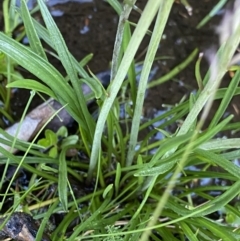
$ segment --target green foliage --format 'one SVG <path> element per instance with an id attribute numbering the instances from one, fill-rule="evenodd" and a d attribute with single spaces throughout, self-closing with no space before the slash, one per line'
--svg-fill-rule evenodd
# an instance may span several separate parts
<path id="1" fill-rule="evenodd" d="M 240 129 L 240 122 L 234 122 L 232 115 L 226 116 L 226 110 L 233 97 L 240 94 L 238 69 L 227 87 L 219 89 L 220 82 L 230 67 L 232 58 L 240 42 L 240 25 L 234 17 L 235 28 L 221 46 L 212 61 L 210 69 L 203 79 L 200 73 L 201 56 L 196 60 L 195 75 L 199 88 L 197 93 L 170 107 L 161 115 L 142 123 L 142 113 L 145 93 L 147 89 L 171 80 L 191 62 L 198 53 L 197 49 L 193 50 L 190 56 L 164 76 L 148 84 L 149 75 L 156 56 L 156 52 L 174 1 L 149 0 L 143 10 L 140 18 L 133 32 L 127 19 L 132 10 L 135 1 L 125 1 L 123 6 L 114 0 L 107 0 L 120 16 L 113 56 L 111 84 L 106 91 L 93 73 L 88 74 L 83 67 L 93 56 L 89 55 L 79 62 L 70 53 L 44 2 L 39 0 L 39 8 L 44 19 L 46 28 L 34 20 L 26 7 L 26 3 L 22 0 L 21 6 L 13 18 L 23 21 L 30 44 L 27 48 L 6 33 L 0 33 L 0 70 L 2 74 L 8 71 L 5 77 L 11 76 L 8 87 L 25 88 L 44 93 L 60 102 L 77 123 L 79 128 L 73 135 L 69 135 L 66 127 L 62 127 L 55 133 L 50 130 L 45 130 L 45 137 L 35 143 L 25 143 L 15 139 L 15 147 L 26 153 L 13 155 L 0 146 L 1 164 L 17 165 L 25 170 L 31 175 L 27 193 L 23 186 L 19 192 L 9 185 L 3 199 L 11 195 L 15 201 L 10 213 L 19 208 L 32 211 L 36 219 L 45 218 L 38 233 L 39 241 L 49 218 L 54 213 L 64 213 L 61 221 L 51 235 L 52 240 L 99 240 L 201 240 L 240 240 L 239 223 L 240 211 L 235 203 L 238 198 L 240 187 L 240 168 L 232 162 L 240 157 L 240 138 L 217 138 L 226 130 L 236 131 Z M 150 36 L 150 41 L 143 65 L 139 85 L 135 81 L 136 74 L 134 57 L 151 24 L 155 24 Z M 68 76 L 63 76 L 48 60 L 42 45 L 42 40 L 56 51 L 56 56 L 61 62 Z M 14 72 L 15 65 L 20 65 L 43 82 L 32 79 L 25 79 Z M 100 112 L 97 120 L 88 112 L 87 103 L 96 97 Z M 205 123 L 212 103 L 216 99 L 221 102 L 210 123 Z M 197 183 L 207 179 L 225 181 L 226 185 L 198 185 Z M 92 89 L 94 94 L 87 98 L 80 87 L 83 82 Z M 2 144 L 10 145 L 14 138 L 8 136 L 3 130 Z M 141 142 L 138 137 L 141 130 L 148 130 Z M 160 131 L 164 137 L 158 141 L 153 137 Z M 169 130 L 176 122 L 181 123 L 173 132 Z M 213 215 L 218 214 L 222 217 L 222 221 L 216 221 Z M 76 150 L 74 155 L 68 156 L 69 150 Z M 123 107 L 125 114 L 124 118 L 119 114 Z M 239 8 L 231 14 L 237 16 Z M 160 123 L 155 128 L 151 128 L 154 123 Z"/>
<path id="2" fill-rule="evenodd" d="M 55 158 L 57 157 L 60 150 L 69 146 L 74 145 L 78 142 L 78 136 L 76 135 L 72 135 L 68 136 L 68 131 L 66 127 L 62 125 L 56 133 L 48 129 L 45 130 L 45 138 L 38 140 L 37 144 L 48 149 L 49 156 L 53 158 Z"/>
<path id="3" fill-rule="evenodd" d="M 5 87 L 9 84 L 23 78 L 21 74 L 17 68 L 18 64 L 13 60 L 15 59 L 10 59 L 8 55 L 7 55 L 0 51 L 0 92 L 1 102 L 0 113 L 11 123 L 15 122 L 12 115 L 12 111 L 10 107 L 11 95 L 11 89 Z M 5 35 L 9 36 L 13 36 L 13 31 L 18 27 L 21 22 L 20 16 L 16 12 L 14 6 L 16 1 L 4 0 L 3 3 L 4 30 Z M 25 34 L 25 31 L 21 31 L 16 38 L 16 41 L 21 41 Z M 5 126 L 1 118 L 0 122 L 0 126 Z"/>

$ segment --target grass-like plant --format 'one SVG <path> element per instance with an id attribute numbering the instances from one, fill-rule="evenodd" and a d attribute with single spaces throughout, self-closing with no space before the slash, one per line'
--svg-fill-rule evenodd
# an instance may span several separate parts
<path id="1" fill-rule="evenodd" d="M 34 142 L 28 144 L 14 141 L 26 151 L 24 155 L 14 155 L 0 147 L 1 156 L 0 164 L 16 165 L 25 169 L 31 176 L 27 190 L 13 191 L 11 187 L 14 177 L 3 196 L 1 209 L 8 195 L 14 199 L 13 206 L 8 213 L 21 209 L 27 212 L 31 211 L 36 219 L 44 218 L 40 226 L 36 240 L 41 240 L 48 218 L 55 213 L 64 213 L 63 218 L 51 233 L 51 240 L 142 240 L 236 240 L 240 240 L 238 198 L 240 187 L 240 168 L 232 162 L 240 157 L 239 148 L 239 138 L 216 138 L 225 130 L 239 130 L 240 123 L 232 121 L 233 115 L 225 116 L 225 112 L 232 98 L 240 93 L 239 84 L 240 74 L 237 69 L 228 87 L 219 89 L 221 80 L 228 70 L 240 40 L 239 1 L 235 2 L 234 8 L 225 18 L 222 27 L 226 23 L 232 23 L 226 27 L 232 29 L 222 40 L 220 48 L 212 57 L 208 74 L 202 79 L 200 73 L 200 57 L 196 64 L 196 80 L 199 85 L 199 90 L 184 101 L 173 106 L 162 115 L 142 124 L 141 121 L 145 92 L 149 88 L 170 80 L 177 70 L 148 84 L 148 79 L 165 26 L 174 0 L 148 0 L 132 33 L 128 20 L 136 0 L 126 1 L 123 6 L 117 0 L 107 0 L 120 16 L 117 34 L 113 54 L 110 85 L 105 91 L 98 80 L 83 68 L 84 60 L 79 63 L 68 50 L 64 41 L 43 0 L 38 0 L 38 5 L 45 23 L 46 28 L 32 18 L 24 0 L 17 11 L 24 24 L 30 46 L 24 46 L 6 33 L 0 33 L 0 51 L 7 57 L 33 74 L 45 84 L 32 79 L 14 79 L 7 87 L 27 88 L 35 92 L 44 93 L 60 102 L 79 125 L 78 137 L 64 146 L 50 158 L 48 154 L 40 152 Z M 139 83 L 135 80 L 135 66 L 134 57 L 151 24 L 154 24 L 147 52 L 144 60 Z M 99 106 L 99 115 L 96 122 L 89 112 L 86 99 L 80 87 L 84 82 L 92 89 Z M 63 76 L 49 61 L 42 45 L 42 40 L 52 48 L 65 69 L 67 76 Z M 130 96 L 124 100 L 127 118 L 120 118 L 121 99 L 118 95 L 125 83 L 126 75 L 130 88 Z M 75 158 L 67 157 L 66 152 L 72 148 L 83 151 L 90 162 L 84 163 Z M 226 180 L 226 186 L 217 185 L 201 186 L 194 183 L 207 178 Z M 203 127 L 214 99 L 220 100 L 220 104 L 210 123 Z M 140 130 L 147 129 L 160 120 L 162 124 L 150 131 L 142 141 L 137 141 Z M 182 119 L 182 125 L 173 133 L 167 132 L 167 127 Z M 150 144 L 149 140 L 160 130 L 165 137 Z M 192 54 L 181 66 L 182 68 L 197 54 L 195 49 Z M 129 131 L 122 131 L 122 123 L 128 126 L 130 121 L 131 127 Z M 15 68 L 8 68 L 8 76 L 12 76 Z M 222 219 L 217 220 L 213 217 L 217 212 Z M 218 172 L 212 170 L 213 165 L 222 170 Z M 85 191 L 84 185 L 92 187 L 91 191 Z M 10 12 L 16 7 L 13 0 Z M 218 194 L 212 196 L 213 191 Z"/>

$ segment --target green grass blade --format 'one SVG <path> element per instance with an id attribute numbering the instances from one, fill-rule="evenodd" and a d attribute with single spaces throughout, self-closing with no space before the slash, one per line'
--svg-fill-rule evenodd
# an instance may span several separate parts
<path id="1" fill-rule="evenodd" d="M 135 69 L 135 61 L 133 60 L 128 71 L 128 75 L 127 73 L 129 83 L 130 85 L 131 100 L 133 103 L 133 109 L 135 108 L 137 92 L 136 76 Z M 131 38 L 131 31 L 130 27 L 129 22 L 125 22 L 123 38 L 122 45 L 124 53 L 125 52 L 127 48 L 129 42 Z"/>
<path id="2" fill-rule="evenodd" d="M 107 0 L 107 1 L 118 14 L 119 16 L 121 14 L 122 8 L 121 3 L 120 5 L 119 1 L 115 0 Z"/>
<path id="3" fill-rule="evenodd" d="M 46 227 L 50 217 L 52 214 L 54 210 L 57 206 L 59 203 L 59 201 L 56 201 L 48 210 L 41 223 L 37 233 L 35 241 L 40 241 L 44 239 L 45 239 L 45 234 L 44 236 L 45 228 Z"/>
<path id="4" fill-rule="evenodd" d="M 72 83 L 74 89 L 73 98 L 75 102 L 75 106 L 80 117 L 84 123 L 84 127 L 85 125 L 89 134 L 88 136 L 90 144 L 94 134 L 95 124 L 92 117 L 89 112 L 87 106 L 82 89 L 79 88 L 79 84 L 76 68 L 74 68 L 74 62 L 68 50 L 64 40 L 51 15 L 46 5 L 42 0 L 38 0 L 41 12 L 53 43 L 55 48 L 62 63 Z"/>
<path id="5" fill-rule="evenodd" d="M 49 88 L 42 84 L 34 80 L 30 79 L 23 79 L 21 80 L 17 80 L 11 83 L 6 86 L 8 88 L 22 88 L 26 89 L 33 90 L 44 93 L 51 97 L 55 99 L 57 98 L 53 91 Z"/>
<path id="6" fill-rule="evenodd" d="M 174 1 L 168 1 L 161 4 L 160 8 L 158 12 L 157 18 L 154 29 L 152 34 L 147 53 L 145 58 L 141 75 L 137 94 L 136 105 L 134 110 L 134 114 L 132 123 L 129 143 L 129 147 L 127 156 L 126 165 L 129 166 L 132 164 L 135 152 L 139 130 L 140 123 L 142 114 L 143 104 L 147 87 L 148 80 L 152 65 L 158 48 L 159 44 L 161 38 L 168 18 L 173 2 Z"/>
<path id="7" fill-rule="evenodd" d="M 38 36 L 35 28 L 30 14 L 25 0 L 21 0 L 21 6 L 20 11 L 21 9 L 21 15 L 25 28 L 26 32 L 32 51 L 46 60 L 47 60 L 47 57 L 45 52 L 43 48 L 40 40 Z"/>
<path id="8" fill-rule="evenodd" d="M 235 177 L 238 179 L 240 176 L 240 167 L 237 166 L 225 158 L 220 155 L 218 155 L 212 152 L 200 149 L 196 149 L 194 152 L 197 156 L 198 158 L 209 162 L 210 161 L 221 167 L 226 171 L 230 173 Z"/>
<path id="9" fill-rule="evenodd" d="M 167 74 L 160 78 L 156 80 L 151 81 L 148 85 L 148 88 L 151 88 L 161 84 L 171 79 L 176 76 L 179 72 L 185 69 L 195 58 L 198 52 L 198 49 L 195 49 L 185 60 L 174 68 Z"/>
<path id="10" fill-rule="evenodd" d="M 166 139 L 155 153 L 151 159 L 151 161 L 146 165 L 151 167 L 152 166 L 156 163 L 163 157 L 173 148 L 183 144 L 186 145 L 188 141 L 189 141 L 192 136 L 192 133 L 189 133 L 183 136 L 177 136 L 170 138 Z"/>
<path id="11" fill-rule="evenodd" d="M 128 18 L 132 8 L 128 3 L 124 3 L 119 19 L 119 21 L 114 46 L 112 60 L 111 75 L 110 79 L 112 80 L 115 79 L 117 72 L 121 59 L 121 54 L 122 56 L 121 49 L 124 31 L 125 23 Z M 133 5 L 136 1 L 137 0 L 133 0 Z M 113 2 L 114 1 L 110 2 L 113 3 Z M 119 12 L 119 7 L 118 10 Z"/>
<path id="12" fill-rule="evenodd" d="M 193 209 L 189 210 L 180 205 L 175 202 L 170 198 L 166 204 L 166 208 L 167 207 L 171 209 L 175 212 L 180 215 L 185 216 L 191 215 L 193 217 L 200 217 L 208 215 L 217 211 L 226 205 L 238 195 L 240 191 L 240 182 L 239 180 L 234 183 L 234 184 L 230 186 L 228 190 L 223 193 L 223 194 L 204 204 Z"/>
<path id="13" fill-rule="evenodd" d="M 210 130 L 213 126 L 217 125 L 218 122 L 224 114 L 229 105 L 230 101 L 231 101 L 238 86 L 240 81 L 240 71 L 237 71 L 234 76 L 230 82 L 228 87 L 222 100 L 220 105 L 217 110 L 217 111 L 214 116 L 209 126 Z"/>
<path id="14" fill-rule="evenodd" d="M 218 13 L 221 9 L 227 2 L 227 0 L 220 0 L 209 13 L 206 17 L 204 17 L 196 27 L 198 29 L 199 29 L 205 25 L 214 15 L 218 14 Z"/>
<path id="15" fill-rule="evenodd" d="M 199 241 L 199 240 L 196 235 L 197 234 L 194 234 L 188 224 L 184 222 L 180 222 L 180 224 L 179 224 L 184 233 L 187 237 L 189 240 L 194 241 Z"/>
<path id="16" fill-rule="evenodd" d="M 214 139 L 207 142 L 205 142 L 201 145 L 198 147 L 201 149 L 219 151 L 227 150 L 232 149 L 240 149 L 240 138 L 233 138 L 229 139 Z"/>
<path id="17" fill-rule="evenodd" d="M 200 65 L 203 55 L 203 53 L 200 53 L 197 62 L 196 60 L 195 68 L 195 72 L 196 82 L 197 80 L 199 90 L 203 90 L 204 86 L 203 88 L 203 81 L 201 75 L 200 69 Z"/>
<path id="18" fill-rule="evenodd" d="M 210 67 L 212 72 L 214 72 L 214 76 L 212 75 L 206 85 L 204 89 L 200 95 L 191 111 L 185 120 L 181 128 L 178 133 L 178 135 L 180 135 L 187 132 L 192 124 L 196 119 L 198 115 L 203 108 L 207 101 L 211 99 L 216 91 L 220 83 L 222 78 L 226 72 L 228 68 L 228 66 L 238 45 L 240 41 L 240 25 L 239 27 L 235 29 L 235 31 L 228 39 L 225 44 L 223 44 L 215 57 L 215 60 L 212 61 L 211 67 Z"/>
<path id="19" fill-rule="evenodd" d="M 38 22 L 34 19 L 33 18 L 34 27 L 35 27 L 38 34 L 40 38 L 42 38 L 48 45 L 54 49 L 54 43 L 53 43 L 49 34 L 48 30 L 44 27 Z M 88 77 L 89 77 L 88 73 L 85 71 L 81 65 L 81 64 L 78 63 L 76 59 L 72 56 L 72 58 L 75 64 L 75 67 L 78 66 L 78 69 L 79 73 L 83 78 Z"/>
<path id="20" fill-rule="evenodd" d="M 97 220 L 98 216 L 102 213 L 105 208 L 106 208 L 110 201 L 110 197 L 107 197 L 103 202 L 99 208 L 93 213 L 92 214 L 86 221 L 82 223 L 78 226 L 77 226 L 72 234 L 69 238 L 70 241 L 76 240 L 75 239 L 79 234 L 80 232 L 84 230 L 88 227 L 91 227 L 91 223 L 95 220 Z"/>
<path id="21" fill-rule="evenodd" d="M 227 228 L 226 226 L 215 223 L 205 218 L 197 218 L 199 219 L 195 219 L 196 223 L 201 227 L 204 227 L 211 231 L 212 233 L 218 237 L 218 239 L 222 240 L 227 241 L 239 240 L 240 236 L 238 233 L 234 232 L 232 232 L 232 230 Z"/>
<path id="22" fill-rule="evenodd" d="M 100 113 L 94 137 L 93 145 L 90 162 L 88 174 L 88 181 L 90 181 L 92 177 L 94 169 L 96 168 L 101 139 L 101 138 L 106 120 L 113 103 L 121 86 L 132 61 L 139 46 L 155 15 L 160 4 L 161 0 L 149 0 L 143 12 L 136 28 L 129 43 L 128 47 L 124 55 L 113 83 L 110 85 L 109 92 L 110 93 L 109 97 L 105 100 Z"/>
<path id="23" fill-rule="evenodd" d="M 53 176 L 39 170 L 38 170 L 32 166 L 23 162 L 21 166 L 28 171 L 32 173 L 34 173 L 41 177 L 43 177 L 49 180 L 56 182 L 58 181 L 56 177 Z M 0 153 L 4 156 L 10 159 L 10 160 L 14 160 L 15 163 L 19 164 L 21 162 L 21 158 L 19 158 L 15 156 L 8 151 L 7 151 L 3 148 L 0 145 Z"/>
<path id="24" fill-rule="evenodd" d="M 0 50 L 13 59 L 20 65 L 36 76 L 49 86 L 57 97 L 59 102 L 63 105 L 68 104 L 66 107 L 67 110 L 74 119 L 84 127 L 87 128 L 85 122 L 81 119 L 77 110 L 76 103 L 74 99 L 74 93 L 70 86 L 66 82 L 62 75 L 51 65 L 42 58 L 33 52 L 28 48 L 13 40 L 2 33 L 0 33 Z M 61 92 L 58 91 L 61 90 Z"/>
<path id="25" fill-rule="evenodd" d="M 68 177 L 66 159 L 66 154 L 67 148 L 64 148 L 61 152 L 59 158 L 59 166 L 58 183 L 58 189 L 59 197 L 60 201 L 63 206 L 63 208 L 67 213 L 68 209 L 68 181 L 67 183 Z"/>
<path id="26" fill-rule="evenodd" d="M 89 83 L 88 80 L 92 80 L 89 75 L 83 68 L 84 65 L 91 59 L 92 55 L 93 54 L 90 54 L 87 56 L 82 60 L 81 60 L 79 64 L 78 62 L 71 54 L 71 57 L 75 67 L 80 75 L 84 78 L 84 82 L 92 89 L 94 93 L 98 93 L 101 88 L 102 90 L 102 86 L 100 82 L 98 81 L 96 81 Z M 54 45 L 46 28 L 45 28 L 41 25 L 35 20 L 33 18 L 34 26 L 40 38 L 41 38 L 50 46 L 54 49 Z"/>

